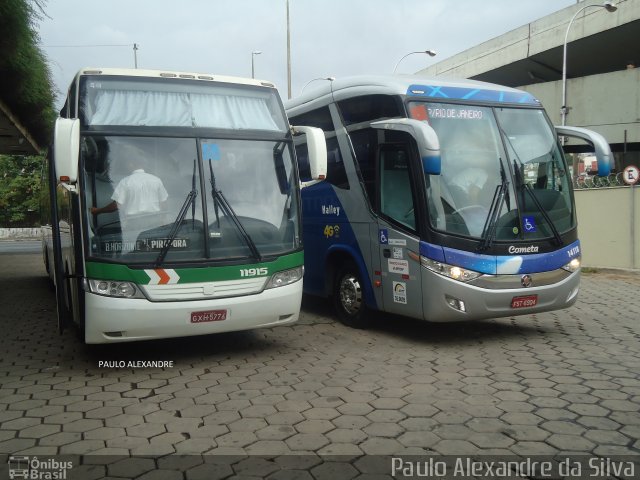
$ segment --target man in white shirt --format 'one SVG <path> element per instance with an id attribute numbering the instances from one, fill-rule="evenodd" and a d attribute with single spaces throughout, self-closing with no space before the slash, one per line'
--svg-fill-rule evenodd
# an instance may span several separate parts
<path id="1" fill-rule="evenodd" d="M 146 172 L 141 168 L 142 159 L 136 156 L 127 160 L 131 174 L 121 179 L 117 185 L 111 197 L 113 201 L 102 207 L 91 207 L 90 212 L 94 215 L 111 212 L 119 211 L 122 224 L 123 244 L 123 252 L 135 249 L 135 242 L 139 233 L 143 230 L 161 225 L 164 219 L 157 217 L 163 210 L 163 203 L 168 199 L 168 194 L 160 178 Z"/>
<path id="2" fill-rule="evenodd" d="M 91 207 L 91 214 L 97 214 L 111 212 L 119 209 L 127 218 L 136 215 L 158 213 L 162 210 L 161 205 L 168 199 L 168 194 L 161 180 L 154 175 L 147 173 L 141 168 L 135 168 L 140 165 L 135 160 L 131 160 L 132 173 L 119 181 L 111 197 L 113 201 L 104 207 Z"/>

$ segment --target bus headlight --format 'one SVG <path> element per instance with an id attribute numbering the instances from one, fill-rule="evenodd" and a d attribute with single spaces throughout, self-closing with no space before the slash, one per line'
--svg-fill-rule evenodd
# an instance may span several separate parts
<path id="1" fill-rule="evenodd" d="M 275 273 L 267 284 L 266 289 L 275 288 L 287 285 L 294 283 L 302 278 L 303 274 L 303 267 L 298 267 L 293 269 L 283 271 Z"/>
<path id="2" fill-rule="evenodd" d="M 580 268 L 581 262 L 580 257 L 577 257 L 573 259 L 568 263 L 561 268 L 572 273 L 576 271 Z"/>
<path id="3" fill-rule="evenodd" d="M 421 264 L 428 269 L 434 272 L 449 278 L 463 282 L 467 282 L 476 278 L 482 275 L 481 273 L 455 266 L 429 259 L 425 257 L 421 256 Z"/>
<path id="4" fill-rule="evenodd" d="M 88 280 L 90 291 L 93 293 L 105 296 L 121 298 L 145 298 L 139 289 L 131 282 L 107 280 L 98 280 L 90 279 Z"/>

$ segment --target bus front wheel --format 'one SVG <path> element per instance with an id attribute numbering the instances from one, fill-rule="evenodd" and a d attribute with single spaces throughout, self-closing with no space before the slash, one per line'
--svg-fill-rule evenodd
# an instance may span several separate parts
<path id="1" fill-rule="evenodd" d="M 362 278 L 355 264 L 351 263 L 347 263 L 339 271 L 335 278 L 333 296 L 334 306 L 339 320 L 344 324 L 353 328 L 364 328 L 368 326 L 367 309 L 364 298 Z"/>

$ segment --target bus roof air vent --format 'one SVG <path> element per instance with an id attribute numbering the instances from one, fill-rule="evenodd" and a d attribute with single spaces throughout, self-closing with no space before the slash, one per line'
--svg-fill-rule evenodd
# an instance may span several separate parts
<path id="1" fill-rule="evenodd" d="M 177 75 L 173 73 L 160 73 L 160 77 L 173 78 L 177 77 Z"/>

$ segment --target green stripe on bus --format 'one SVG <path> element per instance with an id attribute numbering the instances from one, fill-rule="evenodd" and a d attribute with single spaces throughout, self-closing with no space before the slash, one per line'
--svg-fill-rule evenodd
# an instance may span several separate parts
<path id="1" fill-rule="evenodd" d="M 252 276 L 269 276 L 276 272 L 302 266 L 304 262 L 303 251 L 284 255 L 271 262 L 254 263 L 229 266 L 205 266 L 194 268 L 180 268 L 160 267 L 165 270 L 174 270 L 180 278 L 178 283 L 192 283 L 214 281 L 234 280 L 248 277 L 242 275 L 241 270 L 267 268 L 267 275 L 256 274 Z M 126 281 L 144 285 L 151 281 L 144 269 L 133 269 L 126 265 L 104 263 L 89 261 L 86 265 L 86 276 L 92 279 Z"/>

